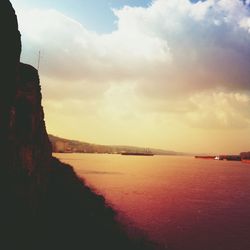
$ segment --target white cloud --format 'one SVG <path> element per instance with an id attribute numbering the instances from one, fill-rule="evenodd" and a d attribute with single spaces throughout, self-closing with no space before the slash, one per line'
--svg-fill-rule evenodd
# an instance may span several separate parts
<path id="1" fill-rule="evenodd" d="M 188 100 L 195 106 L 193 110 L 186 113 L 185 117 L 190 125 L 196 127 L 214 129 L 236 128 L 241 129 L 250 127 L 250 93 L 247 94 L 231 92 L 232 93 L 218 92 L 213 92 L 209 93 L 200 93 L 192 97 Z"/>
<path id="2" fill-rule="evenodd" d="M 250 17 L 247 17 L 242 19 L 241 20 L 239 24 L 241 25 L 239 26 L 245 29 L 250 33 Z"/>
<path id="3" fill-rule="evenodd" d="M 126 32 L 119 30 L 107 35 L 99 35 L 93 32 L 88 31 L 84 26 L 54 10 L 32 10 L 19 13 L 20 25 L 23 36 L 23 42 L 25 51 L 28 46 L 36 49 L 37 51 L 41 49 L 44 54 L 44 74 L 71 79 L 87 78 L 102 79 L 106 80 L 108 78 L 113 79 L 117 71 L 124 75 L 134 75 L 138 69 L 145 69 L 145 67 L 150 67 L 157 62 L 162 63 L 169 62 L 171 57 L 169 51 L 166 41 L 155 36 L 149 36 L 141 32 Z M 24 58 L 28 55 L 23 54 Z"/>
<path id="4" fill-rule="evenodd" d="M 160 110 L 187 112 L 192 123 L 209 118 L 225 126 L 236 126 L 234 121 L 239 120 L 248 126 L 248 120 L 242 118 L 246 113 L 241 110 L 240 102 L 234 95 L 250 90 L 250 11 L 242 1 L 234 0 L 214 0 L 200 1 L 194 4 L 186 0 L 155 0 L 147 7 L 125 7 L 119 10 L 114 10 L 117 20 L 117 29 L 109 34 L 102 35 L 87 30 L 83 25 L 55 10 L 18 10 L 19 21 L 23 39 L 23 59 L 36 65 L 38 49 L 42 51 L 41 71 L 46 95 L 50 100 L 97 98 L 107 101 L 107 93 L 119 93 L 121 84 L 124 93 L 123 98 L 131 98 L 130 86 L 133 82 L 133 95 L 137 98 L 148 99 L 156 109 L 160 98 Z M 198 94 L 212 91 L 218 93 L 223 92 L 226 96 L 215 95 L 204 103 Z M 222 99 L 233 102 L 234 108 L 230 105 L 221 105 Z M 206 104 L 211 101 L 216 103 L 213 110 Z M 214 108 L 219 112 L 214 115 Z M 107 102 L 109 109 L 113 106 Z M 196 106 L 200 102 L 203 107 Z M 138 107 L 142 104 L 135 102 Z M 239 111 L 241 115 L 234 115 Z M 102 102 L 100 109 L 104 107 Z"/>

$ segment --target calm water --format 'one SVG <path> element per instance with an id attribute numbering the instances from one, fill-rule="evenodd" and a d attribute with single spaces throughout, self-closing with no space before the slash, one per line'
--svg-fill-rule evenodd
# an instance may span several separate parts
<path id="1" fill-rule="evenodd" d="M 84 177 L 87 183 L 97 191 L 105 196 L 108 202 L 112 204 L 120 213 L 126 216 L 128 221 L 144 231 L 151 239 L 173 250 L 250 250 L 250 164 L 244 164 L 240 162 L 232 162 L 195 159 L 191 157 L 159 156 L 148 157 L 138 156 L 105 155 L 87 154 L 56 154 L 57 157 L 73 166 L 78 174 Z"/>

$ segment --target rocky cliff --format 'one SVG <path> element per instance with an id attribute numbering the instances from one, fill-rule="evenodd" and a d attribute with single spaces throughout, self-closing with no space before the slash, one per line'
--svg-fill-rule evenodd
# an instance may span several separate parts
<path id="1" fill-rule="evenodd" d="M 51 147 L 47 135 L 45 127 L 43 111 L 41 104 L 41 94 L 38 73 L 33 67 L 20 63 L 21 43 L 20 34 L 18 30 L 17 18 L 13 9 L 9 1 L 1 1 L 0 6 L 0 14 L 1 36 L 0 44 L 1 56 L 1 86 L 2 88 L 0 96 L 0 133 L 1 165 L 2 177 L 4 176 L 20 182 L 20 185 L 13 185 L 12 188 L 16 195 L 22 199 L 27 199 L 27 203 L 34 208 L 31 209 L 37 209 L 33 206 L 38 206 L 35 201 L 45 191 L 51 157 Z"/>
<path id="2" fill-rule="evenodd" d="M 131 240 L 120 225 L 115 220 L 116 212 L 105 203 L 104 198 L 96 194 L 84 184 L 83 180 L 78 177 L 70 166 L 63 164 L 56 159 L 52 157 L 51 148 L 45 126 L 43 110 L 41 104 L 41 90 L 37 70 L 31 66 L 20 63 L 21 43 L 16 16 L 11 4 L 8 0 L 0 0 L 0 25 L 1 29 L 0 50 L 1 57 L 0 72 L 1 89 L 0 94 L 0 148 L 1 152 L 0 171 L 0 195 L 1 199 L 0 212 L 0 249 L 30 249 L 34 250 L 41 249 L 87 249 L 91 250 L 102 249 L 151 249 L 144 241 L 137 239 Z"/>

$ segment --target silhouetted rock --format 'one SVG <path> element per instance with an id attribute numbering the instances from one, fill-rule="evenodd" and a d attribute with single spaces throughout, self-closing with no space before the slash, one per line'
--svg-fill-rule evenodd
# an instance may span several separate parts
<path id="1" fill-rule="evenodd" d="M 17 73 L 20 56 L 21 48 L 20 34 L 17 27 L 17 21 L 15 13 L 9 1 L 0 1 L 0 30 L 1 34 L 0 45 L 0 56 L 1 54 L 0 63 L 1 90 L 0 93 L 0 137 L 1 135 L 0 145 L 2 156 L 5 156 L 5 152 L 9 151 L 3 147 L 7 138 L 9 134 L 8 130 L 10 125 L 9 123 L 10 107 L 11 104 L 15 95 L 16 84 L 17 80 Z M 1 160 L 4 161 L 4 158 Z"/>
<path id="2" fill-rule="evenodd" d="M 51 148 L 45 126 L 43 110 L 41 104 L 41 96 L 39 78 L 37 70 L 28 65 L 20 63 L 21 42 L 15 12 L 8 0 L 0 0 L 0 25 L 1 29 L 0 50 L 1 54 L 0 77 L 1 81 L 0 102 L 0 148 L 1 152 L 0 175 L 0 196 L 1 200 L 0 207 L 0 249 L 28 249 L 32 250 L 47 249 L 85 249 L 89 250 L 106 249 L 126 250 L 153 249 L 141 239 L 131 240 L 115 219 L 116 214 L 113 209 L 106 204 L 103 197 L 96 194 L 84 184 L 84 181 L 80 179 L 69 165 L 63 164 L 58 160 L 52 157 Z"/>

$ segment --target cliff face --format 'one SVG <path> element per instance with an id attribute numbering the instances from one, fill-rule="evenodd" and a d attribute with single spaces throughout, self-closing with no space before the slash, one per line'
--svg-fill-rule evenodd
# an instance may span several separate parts
<path id="1" fill-rule="evenodd" d="M 9 131 L 9 123 L 10 107 L 13 102 L 16 87 L 17 77 L 17 73 L 20 55 L 21 47 L 20 34 L 17 27 L 17 21 L 14 10 L 11 5 L 8 1 L 1 1 L 0 6 L 0 26 L 1 34 L 0 45 L 1 65 L 0 63 L 1 80 L 0 103 L 0 129 L 1 143 L 0 141 L 1 150 L 5 149 L 4 144 L 5 146 L 8 139 Z M 8 152 L 7 148 L 5 152 Z M 1 154 L 4 156 L 6 154 Z M 6 156 L 6 161 L 8 157 Z"/>
<path id="2" fill-rule="evenodd" d="M 1 154 L 0 165 L 0 249 L 24 249 L 28 250 L 51 249 L 85 249 L 89 250 L 110 249 L 128 250 L 143 249 L 152 249 L 140 240 L 131 240 L 115 219 L 116 214 L 113 209 L 108 206 L 102 196 L 96 194 L 84 184 L 83 180 L 78 177 L 70 166 L 64 164 L 52 157 L 51 148 L 45 126 L 43 110 L 41 103 L 41 92 L 38 73 L 32 66 L 20 63 L 21 42 L 15 12 L 8 0 L 0 0 L 0 26 L 1 30 L 0 49 L 0 79 L 1 83 L 0 100 L 0 150 Z"/>
<path id="3" fill-rule="evenodd" d="M 13 180 L 21 184 L 12 187 L 20 199 L 27 199 L 27 203 L 35 209 L 37 197 L 45 191 L 47 178 L 51 159 L 51 149 L 45 127 L 43 111 L 41 104 L 41 94 L 38 73 L 33 67 L 20 63 L 21 43 L 20 34 L 18 30 L 17 18 L 13 9 L 9 1 L 3 0 L 0 4 L 0 14 L 1 36 L 0 42 L 1 58 L 1 85 L 2 89 L 0 93 L 0 132 L 1 168 L 2 174 L 8 175 Z"/>
<path id="4" fill-rule="evenodd" d="M 51 159 L 51 151 L 43 119 L 43 111 L 41 105 L 41 97 L 38 73 L 33 67 L 20 63 L 21 44 L 20 33 L 18 30 L 17 18 L 10 2 L 6 0 L 1 0 L 0 5 L 0 28 L 1 33 L 0 46 L 0 79 L 1 83 L 0 100 L 0 150 L 1 154 L 0 163 L 0 195 L 1 203 L 0 210 L 1 232 L 0 236 L 1 248 L 6 244 L 10 249 L 14 249 L 13 243 L 16 238 L 16 244 L 26 244 L 30 238 L 28 239 L 26 233 L 32 235 L 32 226 L 36 231 L 35 223 L 41 210 L 41 205 L 46 197 Z"/>
<path id="5" fill-rule="evenodd" d="M 41 104 L 41 96 L 38 72 L 31 66 L 20 63 L 18 67 L 18 78 L 14 101 L 11 107 L 10 114 L 10 140 L 11 144 L 14 149 L 14 157 L 17 161 L 14 164 L 21 166 L 26 172 L 36 180 L 36 184 L 42 186 L 46 183 L 46 176 L 48 175 L 49 167 L 51 160 L 51 147 L 48 138 L 45 126 L 43 110 Z"/>

